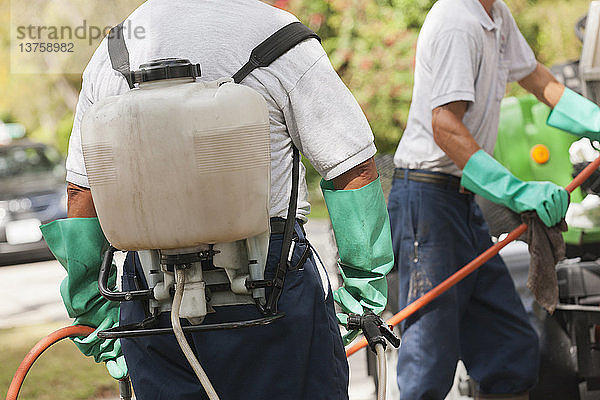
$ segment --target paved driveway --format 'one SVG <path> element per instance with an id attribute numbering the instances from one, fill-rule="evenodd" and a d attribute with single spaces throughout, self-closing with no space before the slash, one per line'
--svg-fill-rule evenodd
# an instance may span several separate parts
<path id="1" fill-rule="evenodd" d="M 25 325 L 37 324 L 50 321 L 67 320 L 68 316 L 62 304 L 59 292 L 59 284 L 66 275 L 65 271 L 57 261 L 48 261 L 37 263 L 0 267 L 0 281 L 2 285 L 0 292 L 0 328 L 7 328 Z"/>

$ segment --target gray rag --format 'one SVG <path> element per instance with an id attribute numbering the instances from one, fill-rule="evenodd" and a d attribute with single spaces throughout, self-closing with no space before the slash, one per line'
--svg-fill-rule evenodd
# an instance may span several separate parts
<path id="1" fill-rule="evenodd" d="M 526 236 L 525 241 L 529 244 L 530 264 L 527 286 L 534 295 L 537 302 L 542 306 L 552 315 L 558 302 L 558 285 L 555 265 L 565 257 L 566 249 L 562 233 L 568 230 L 568 226 L 563 218 L 556 226 L 548 228 L 540 219 L 535 211 L 528 211 L 521 214 L 522 222 L 528 225 L 528 229 L 524 236 Z"/>

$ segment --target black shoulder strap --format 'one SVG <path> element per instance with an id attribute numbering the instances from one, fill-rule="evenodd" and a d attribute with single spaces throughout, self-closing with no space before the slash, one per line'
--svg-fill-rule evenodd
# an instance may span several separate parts
<path id="1" fill-rule="evenodd" d="M 107 42 L 109 55 L 113 69 L 121 73 L 125 78 L 131 90 L 134 86 L 130 68 L 129 53 L 124 39 L 123 30 L 123 23 L 120 23 L 111 29 L 109 33 Z"/>
<path id="2" fill-rule="evenodd" d="M 233 75 L 234 82 L 239 83 L 256 68 L 269 66 L 274 61 L 301 42 L 308 39 L 313 38 L 321 41 L 319 36 L 300 22 L 295 22 L 285 26 L 273 34 L 252 50 L 251 55 L 249 60 L 238 72 Z"/>
<path id="3" fill-rule="evenodd" d="M 295 22 L 285 26 L 273 34 L 252 50 L 249 61 L 237 72 L 233 76 L 234 82 L 239 83 L 256 68 L 269 66 L 274 61 L 301 42 L 308 39 L 313 38 L 321 40 L 319 36 L 300 22 Z M 113 69 L 122 74 L 125 78 L 130 88 L 134 87 L 129 59 L 129 53 L 124 39 L 122 22 L 111 29 L 108 36 L 108 49 L 109 55 Z"/>

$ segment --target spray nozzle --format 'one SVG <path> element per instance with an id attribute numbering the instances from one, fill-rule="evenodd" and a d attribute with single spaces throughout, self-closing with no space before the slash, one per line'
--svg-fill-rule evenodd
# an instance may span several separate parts
<path id="1" fill-rule="evenodd" d="M 385 321 L 368 309 L 363 315 L 353 314 L 348 314 L 347 329 L 352 330 L 360 329 L 366 338 L 371 349 L 375 352 L 375 348 L 377 344 L 382 344 L 385 349 L 388 341 L 397 349 L 400 345 L 400 340 L 393 332 L 390 326 L 385 323 Z"/>

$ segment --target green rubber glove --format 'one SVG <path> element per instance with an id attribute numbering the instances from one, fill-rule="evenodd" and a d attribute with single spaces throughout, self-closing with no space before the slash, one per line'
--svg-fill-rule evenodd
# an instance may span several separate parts
<path id="1" fill-rule="evenodd" d="M 563 95 L 548 117 L 547 124 L 553 127 L 561 129 L 581 137 L 586 137 L 592 140 L 600 140 L 600 108 L 594 103 L 586 98 L 567 88 L 565 88 Z"/>
<path id="2" fill-rule="evenodd" d="M 392 269 L 394 261 L 389 217 L 379 177 L 378 179 L 359 189 L 353 190 L 334 190 L 332 181 L 321 180 L 321 187 L 329 213 L 339 253 L 339 265 L 344 285 L 335 291 L 334 298 L 344 312 L 362 315 L 365 309 L 369 309 L 379 316 L 387 304 L 387 287 L 386 274 Z M 350 332 L 344 338 L 345 345 L 357 336 L 358 332 Z M 338 321 L 345 326 L 347 316 L 338 314 Z"/>
<path id="3" fill-rule="evenodd" d="M 127 374 L 127 368 L 122 354 L 119 340 L 113 339 L 101 339 L 97 338 L 97 332 L 118 326 L 119 322 L 119 304 L 105 299 L 100 295 L 98 285 L 98 275 L 104 252 L 109 245 L 102 231 L 97 218 L 68 218 L 54 221 L 45 225 L 40 228 L 49 247 L 56 258 L 66 270 L 68 275 L 61 283 L 60 292 L 65 306 L 70 317 L 75 318 L 74 325 L 84 325 L 97 328 L 95 332 L 84 338 L 76 338 L 72 339 L 85 356 L 94 356 L 95 362 L 105 362 L 110 375 L 116 379 L 123 379 Z M 109 286 L 114 286 L 116 274 L 109 280 Z"/>
<path id="4" fill-rule="evenodd" d="M 523 182 L 510 173 L 507 169 L 483 150 L 479 150 L 471 156 L 464 168 L 461 183 L 465 188 L 491 201 L 505 206 L 518 213 L 530 210 L 535 210 L 542 221 L 548 227 L 553 226 L 560 222 L 565 215 L 569 204 L 569 196 L 565 189 L 550 182 Z"/>

